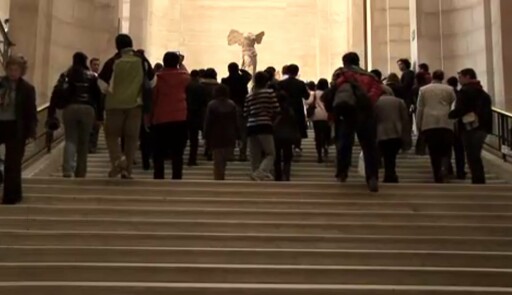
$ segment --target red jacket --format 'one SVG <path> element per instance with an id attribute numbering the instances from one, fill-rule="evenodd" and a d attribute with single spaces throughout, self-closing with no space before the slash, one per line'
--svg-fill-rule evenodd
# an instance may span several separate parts
<path id="1" fill-rule="evenodd" d="M 337 71 L 337 78 L 336 82 L 337 86 L 339 86 L 351 80 L 356 80 L 367 93 L 371 100 L 374 106 L 378 100 L 384 93 L 382 86 L 380 82 L 376 77 L 369 73 L 357 67 L 351 68 L 345 68 Z"/>
<path id="2" fill-rule="evenodd" d="M 187 111 L 186 88 L 190 81 L 190 76 L 187 70 L 166 68 L 157 74 L 157 81 L 153 93 L 153 100 L 151 118 L 152 125 L 172 122 L 187 121 Z"/>

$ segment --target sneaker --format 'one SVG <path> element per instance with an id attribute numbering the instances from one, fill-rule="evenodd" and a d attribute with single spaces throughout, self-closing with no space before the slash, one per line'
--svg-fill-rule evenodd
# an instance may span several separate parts
<path id="1" fill-rule="evenodd" d="M 337 180 L 341 183 L 346 183 L 348 179 L 348 174 L 346 173 L 341 173 L 336 176 Z"/>
<path id="2" fill-rule="evenodd" d="M 110 171 L 108 176 L 110 177 L 108 178 L 116 178 L 127 169 L 127 162 L 125 157 L 122 157 L 121 159 L 116 162 L 114 166 Z"/>
<path id="3" fill-rule="evenodd" d="M 326 147 L 325 146 L 323 153 L 325 158 L 328 158 L 329 156 L 329 149 Z"/>
<path id="4" fill-rule="evenodd" d="M 251 175 L 251 179 L 254 181 L 273 181 L 274 179 L 274 178 L 270 173 L 260 172 L 262 171 L 257 171 L 252 174 Z"/>
<path id="5" fill-rule="evenodd" d="M 239 162 L 247 162 L 248 160 L 247 156 L 245 155 L 240 155 L 239 158 Z"/>
<path id="6" fill-rule="evenodd" d="M 66 179 L 72 178 L 72 174 L 70 173 L 64 173 L 63 176 L 63 178 L 68 178 Z"/>
<path id="7" fill-rule="evenodd" d="M 123 171 L 121 174 L 121 178 L 125 180 L 132 180 L 134 179 L 133 176 L 128 173 L 129 172 Z"/>
<path id="8" fill-rule="evenodd" d="M 317 160 L 318 165 L 319 164 L 323 164 L 324 162 L 323 158 L 319 157 Z"/>
<path id="9" fill-rule="evenodd" d="M 379 188 L 377 179 L 373 178 L 372 178 L 367 182 L 369 191 L 375 193 L 379 191 Z"/>

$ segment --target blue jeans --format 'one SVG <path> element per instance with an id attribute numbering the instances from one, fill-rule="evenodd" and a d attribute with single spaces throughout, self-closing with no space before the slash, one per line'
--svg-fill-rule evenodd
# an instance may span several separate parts
<path id="1" fill-rule="evenodd" d="M 92 106 L 81 104 L 72 104 L 65 108 L 63 112 L 63 119 L 65 130 L 65 143 L 63 159 L 63 175 L 67 177 L 74 176 L 78 178 L 83 178 L 86 176 L 87 168 L 87 158 L 89 150 L 89 144 L 90 134 L 94 124 L 95 118 L 95 111 Z"/>

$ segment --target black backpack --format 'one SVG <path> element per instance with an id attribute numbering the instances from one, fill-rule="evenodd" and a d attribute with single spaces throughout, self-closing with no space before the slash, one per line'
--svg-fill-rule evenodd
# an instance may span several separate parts
<path id="1" fill-rule="evenodd" d="M 346 121 L 356 123 L 368 117 L 372 112 L 372 105 L 370 97 L 357 81 L 349 81 L 337 87 L 335 93 L 330 94 L 335 96 L 332 98 L 333 104 L 333 111 L 336 116 L 341 117 Z"/>

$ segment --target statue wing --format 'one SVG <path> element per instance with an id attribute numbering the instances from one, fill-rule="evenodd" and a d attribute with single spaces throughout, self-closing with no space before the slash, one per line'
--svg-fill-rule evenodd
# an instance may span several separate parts
<path id="1" fill-rule="evenodd" d="M 244 37 L 242 33 L 236 30 L 233 30 L 233 29 L 229 32 L 228 37 L 228 45 L 231 46 L 237 44 L 241 46 L 243 43 L 243 39 Z"/>
<path id="2" fill-rule="evenodd" d="M 260 32 L 260 33 L 256 35 L 255 39 L 257 44 L 261 44 L 263 40 L 264 35 L 265 37 L 265 32 L 264 31 Z"/>

